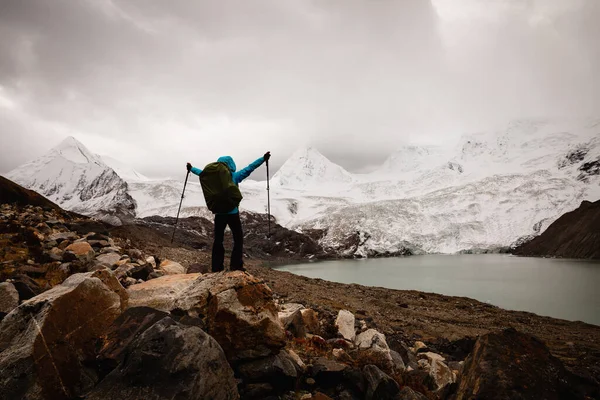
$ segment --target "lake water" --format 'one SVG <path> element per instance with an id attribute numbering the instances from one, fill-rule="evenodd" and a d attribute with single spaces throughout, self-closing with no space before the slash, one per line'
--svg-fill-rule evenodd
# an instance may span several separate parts
<path id="1" fill-rule="evenodd" d="M 519 257 L 507 255 L 490 254 L 486 255 L 430 255 L 395 258 L 329 261 L 285 266 L 278 269 L 309 277 L 344 283 L 355 283 L 363 285 L 438 293 L 448 295 L 469 297 L 507 309 L 533 312 L 537 314 L 570 320 L 577 320 L 600 325 L 600 261 L 592 261 Z"/>

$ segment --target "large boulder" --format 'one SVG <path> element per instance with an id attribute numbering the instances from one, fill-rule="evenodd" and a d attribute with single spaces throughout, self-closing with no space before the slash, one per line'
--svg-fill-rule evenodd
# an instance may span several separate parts
<path id="1" fill-rule="evenodd" d="M 8 282 L 2 282 L 0 285 L 0 313 L 7 314 L 17 307 L 19 303 L 19 294 L 15 287 L 12 283 Z"/>
<path id="2" fill-rule="evenodd" d="M 233 372 L 226 359 L 222 349 L 215 340 L 198 327 L 180 324 L 166 316 L 146 330 L 125 349 L 127 353 L 119 367 L 115 369 L 96 387 L 84 397 L 88 400 L 142 400 L 193 399 L 233 400 L 239 398 Z"/>
<path id="3" fill-rule="evenodd" d="M 551 355 L 546 345 L 536 338 L 510 328 L 503 331 L 490 333 L 480 337 L 477 341 L 472 352 L 465 361 L 462 372 L 457 383 L 455 400 L 476 399 L 520 399 L 525 400 L 544 399 L 548 400 L 569 399 L 583 399 L 586 388 L 582 387 L 576 378 L 566 370 L 561 361 Z"/>
<path id="4" fill-rule="evenodd" d="M 129 288 L 130 298 L 130 306 L 146 306 L 169 312 L 174 310 L 178 313 L 185 312 L 191 317 L 201 319 L 208 333 L 218 341 L 230 361 L 234 361 L 264 357 L 278 352 L 285 344 L 285 332 L 282 325 L 278 319 L 277 308 L 273 300 L 270 288 L 262 281 L 244 272 L 236 271 L 203 275 L 198 274 L 164 276 Z"/>
<path id="5" fill-rule="evenodd" d="M 345 339 L 350 341 L 354 341 L 356 336 L 355 329 L 355 317 L 350 311 L 344 310 L 339 310 L 335 323 L 338 330 L 338 334 Z"/>
<path id="6" fill-rule="evenodd" d="M 94 371 L 87 366 L 95 361 L 95 340 L 102 335 L 122 311 L 122 298 L 110 288 L 110 278 L 107 285 L 102 281 L 103 276 L 93 276 L 89 273 L 73 275 L 59 285 L 23 303 L 4 318 L 0 324 L 0 390 L 3 398 L 32 400 L 43 399 L 68 399 L 77 397 L 97 383 L 97 377 Z"/>

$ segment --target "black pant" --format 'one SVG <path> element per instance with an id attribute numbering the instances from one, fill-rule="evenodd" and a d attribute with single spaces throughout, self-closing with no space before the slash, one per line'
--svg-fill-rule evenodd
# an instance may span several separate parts
<path id="1" fill-rule="evenodd" d="M 235 214 L 216 214 L 214 221 L 214 241 L 212 251 L 212 272 L 224 271 L 224 256 L 225 252 L 223 243 L 226 226 L 230 227 L 233 237 L 234 243 L 230 263 L 231 270 L 239 270 L 243 269 L 243 234 L 239 212 Z"/>

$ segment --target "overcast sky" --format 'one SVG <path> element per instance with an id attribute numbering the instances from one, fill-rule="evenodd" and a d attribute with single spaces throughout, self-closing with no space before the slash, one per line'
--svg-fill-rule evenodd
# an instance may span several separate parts
<path id="1" fill-rule="evenodd" d="M 201 166 L 226 153 L 244 165 L 271 149 L 275 168 L 299 147 L 312 146 L 353 172 L 366 171 L 404 143 L 450 143 L 462 132 L 498 127 L 515 118 L 600 116 L 600 0 L 319 0 L 0 0 L 0 172 L 5 172 L 47 151 L 68 135 L 75 136 L 94 152 L 119 159 L 149 176 L 176 176 L 182 173 L 186 160 Z"/>

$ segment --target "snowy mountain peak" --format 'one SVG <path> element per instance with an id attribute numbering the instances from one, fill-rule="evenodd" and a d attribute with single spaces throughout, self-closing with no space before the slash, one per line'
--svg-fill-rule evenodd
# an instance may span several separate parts
<path id="1" fill-rule="evenodd" d="M 69 136 L 56 146 L 49 152 L 49 155 L 58 155 L 69 161 L 80 164 L 91 163 L 99 165 L 102 163 L 101 159 L 96 155 L 90 152 L 83 144 L 73 137 Z"/>
<path id="2" fill-rule="evenodd" d="M 317 150 L 311 147 L 307 147 L 298 150 L 286 161 L 273 178 L 273 183 L 283 186 L 299 188 L 316 185 L 324 183 L 347 183 L 353 180 L 352 175 L 340 166 L 332 162 L 323 155 Z"/>
<path id="3" fill-rule="evenodd" d="M 98 155 L 92 153 L 80 142 L 72 137 L 68 137 L 44 155 L 8 173 L 6 177 L 25 187 L 39 193 L 68 210 L 95 216 L 103 216 L 117 214 L 130 216 L 134 214 L 135 202 L 128 192 L 127 183 L 116 174 L 110 167 L 106 165 Z"/>

